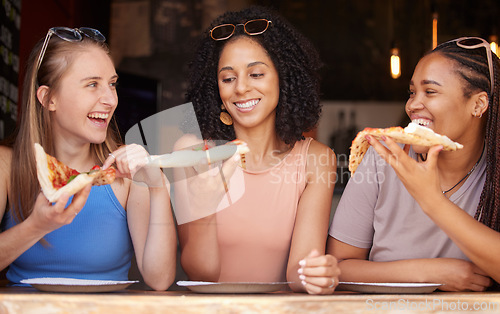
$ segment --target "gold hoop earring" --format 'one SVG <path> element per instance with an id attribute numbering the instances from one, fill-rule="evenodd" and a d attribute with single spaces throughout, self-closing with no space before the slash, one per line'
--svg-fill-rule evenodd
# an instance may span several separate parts
<path id="1" fill-rule="evenodd" d="M 226 109 L 223 103 L 221 106 L 221 108 L 220 119 L 222 123 L 229 126 L 233 124 L 233 120 L 230 114 L 226 111 L 225 111 Z"/>

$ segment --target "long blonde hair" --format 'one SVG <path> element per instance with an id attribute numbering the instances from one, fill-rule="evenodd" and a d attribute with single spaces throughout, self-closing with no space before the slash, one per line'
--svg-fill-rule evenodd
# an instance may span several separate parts
<path id="1" fill-rule="evenodd" d="M 31 214 L 36 198 L 40 192 L 40 186 L 37 179 L 36 164 L 34 149 L 34 143 L 40 143 L 48 154 L 54 155 L 55 148 L 53 143 L 51 114 L 39 101 L 36 95 L 38 87 L 44 85 L 49 87 L 48 98 L 59 88 L 61 79 L 79 53 L 93 47 L 97 47 L 109 54 L 108 45 L 85 37 L 79 42 L 69 42 L 61 39 L 52 35 L 39 70 L 36 69 L 37 59 L 44 40 L 39 41 L 30 54 L 27 64 L 26 74 L 24 80 L 20 123 L 16 132 L 12 160 L 10 182 L 9 203 L 14 219 L 19 222 L 23 221 Z M 116 149 L 121 141 L 119 135 L 116 122 L 113 118 L 107 131 L 106 141 L 100 144 L 91 144 L 90 150 L 96 161 L 102 165 L 109 153 Z"/>

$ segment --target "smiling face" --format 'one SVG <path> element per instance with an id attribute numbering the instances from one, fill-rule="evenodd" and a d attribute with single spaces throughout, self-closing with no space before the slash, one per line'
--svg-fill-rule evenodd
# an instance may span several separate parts
<path id="1" fill-rule="evenodd" d="M 242 36 L 226 44 L 221 53 L 218 66 L 218 84 L 220 97 L 227 110 L 233 118 L 235 130 L 238 131 L 238 128 L 252 128 L 264 124 L 274 127 L 275 115 L 279 97 L 279 78 L 278 73 L 271 59 L 263 47 L 251 38 Z"/>
<path id="2" fill-rule="evenodd" d="M 67 140 L 72 140 L 84 143 L 101 143 L 105 140 L 108 126 L 118 102 L 116 87 L 117 75 L 113 64 L 106 52 L 96 47 L 92 47 L 81 52 L 75 57 L 70 67 L 63 76 L 57 89 L 53 94 L 48 109 L 52 111 L 53 130 L 55 135 L 63 137 Z"/>
<path id="3" fill-rule="evenodd" d="M 470 132 L 472 123 L 475 118 L 472 114 L 474 111 L 474 106 L 476 99 L 474 96 L 468 98 L 464 96 L 463 87 L 465 82 L 459 75 L 455 69 L 457 65 L 455 62 L 438 53 L 433 53 L 426 56 L 417 64 L 410 84 L 409 91 L 410 95 L 406 105 L 406 112 L 412 121 L 428 127 L 440 134 L 446 135 L 451 139 L 463 144 L 473 139 L 474 134 Z M 414 148 L 420 153 L 424 152 L 428 149 L 420 148 Z"/>

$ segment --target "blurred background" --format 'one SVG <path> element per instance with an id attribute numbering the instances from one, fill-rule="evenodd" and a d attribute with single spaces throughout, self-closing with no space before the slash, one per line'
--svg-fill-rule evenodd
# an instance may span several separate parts
<path id="1" fill-rule="evenodd" d="M 0 9 L 0 140 L 11 134 L 22 113 L 19 108 L 25 62 L 31 49 L 37 41 L 44 38 L 49 28 L 55 26 L 79 27 L 84 26 L 98 29 L 107 37 L 113 59 L 119 75 L 119 104 L 116 115 L 122 133 L 141 120 L 158 112 L 184 103 L 187 71 L 197 36 L 204 32 L 213 19 L 228 10 L 239 10 L 251 5 L 266 5 L 277 10 L 312 41 L 319 51 L 324 63 L 322 71 L 322 92 L 323 112 L 319 125 L 310 135 L 333 148 L 338 157 L 338 180 L 335 191 L 333 209 L 349 177 L 346 163 L 350 144 L 357 132 L 367 126 L 373 127 L 404 126 L 408 121 L 404 111 L 408 85 L 413 69 L 420 58 L 435 45 L 454 38 L 465 36 L 478 36 L 498 44 L 500 0 L 276 0 L 79 0 L 2 0 Z M 399 72 L 391 73 L 391 55 L 396 61 Z"/>
<path id="2" fill-rule="evenodd" d="M 26 59 L 33 45 L 46 35 L 47 30 L 54 26 L 78 27 L 83 26 L 97 28 L 107 37 L 113 59 L 120 77 L 119 92 L 119 105 L 116 114 L 122 134 L 139 121 L 159 111 L 184 103 L 187 68 L 197 36 L 204 32 L 213 19 L 227 10 L 239 10 L 251 5 L 265 5 L 277 10 L 310 39 L 320 52 L 324 65 L 322 72 L 322 100 L 324 104 L 323 114 L 319 125 L 310 135 L 333 148 L 339 156 L 339 180 L 336 191 L 341 191 L 348 177 L 344 168 L 350 144 L 357 131 L 365 127 L 383 127 L 407 124 L 403 108 L 407 95 L 407 87 L 414 67 L 421 56 L 436 44 L 461 36 L 479 36 L 498 43 L 500 0 L 310 0 L 110 0 L 2 0 L 0 41 L 0 140 L 11 133 L 21 113 L 18 109 Z M 390 75 L 391 54 L 399 57 L 399 74 Z"/>

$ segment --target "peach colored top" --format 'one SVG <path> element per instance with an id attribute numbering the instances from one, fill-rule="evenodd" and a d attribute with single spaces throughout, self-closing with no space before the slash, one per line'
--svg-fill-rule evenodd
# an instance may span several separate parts
<path id="1" fill-rule="evenodd" d="M 290 153 L 276 165 L 266 170 L 256 172 L 244 170 L 245 188 L 244 195 L 228 208 L 216 213 L 218 238 L 221 263 L 221 271 L 219 282 L 279 282 L 286 281 L 286 270 L 299 199 L 306 186 L 306 168 L 307 152 L 312 139 L 308 138 L 296 143 Z"/>

